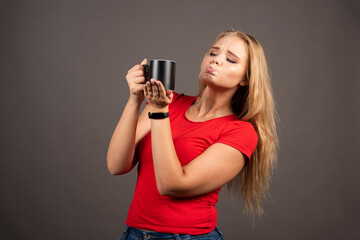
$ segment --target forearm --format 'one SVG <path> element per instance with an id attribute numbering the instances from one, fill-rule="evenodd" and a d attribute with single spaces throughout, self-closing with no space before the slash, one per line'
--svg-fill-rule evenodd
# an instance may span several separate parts
<path id="1" fill-rule="evenodd" d="M 155 174 L 156 181 L 158 189 L 161 194 L 166 195 L 173 192 L 182 183 L 184 176 L 183 170 L 177 156 L 173 142 L 169 118 L 163 119 L 157 119 L 151 121 L 151 137 L 153 158 Z"/>
<path id="2" fill-rule="evenodd" d="M 136 131 L 139 114 L 140 110 L 141 102 L 133 100 L 130 97 L 125 107 L 119 122 L 114 132 L 109 145 L 107 156 L 107 165 L 109 170 L 111 174 L 122 174 L 126 173 L 131 170 L 135 163 L 134 156 L 136 144 Z"/>

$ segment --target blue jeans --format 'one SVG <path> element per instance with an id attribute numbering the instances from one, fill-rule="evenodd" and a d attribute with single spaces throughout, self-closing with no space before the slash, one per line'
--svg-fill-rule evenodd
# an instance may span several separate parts
<path id="1" fill-rule="evenodd" d="M 210 233 L 198 235 L 180 234 L 164 233 L 152 231 L 145 231 L 134 228 L 127 226 L 125 231 L 122 236 L 121 240 L 142 240 L 153 239 L 153 240 L 157 239 L 178 240 L 224 240 L 223 235 L 218 227 L 217 227 L 212 231 Z"/>

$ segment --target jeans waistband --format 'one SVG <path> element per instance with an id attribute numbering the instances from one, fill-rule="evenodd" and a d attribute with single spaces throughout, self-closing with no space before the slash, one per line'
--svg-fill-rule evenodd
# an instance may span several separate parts
<path id="1" fill-rule="evenodd" d="M 163 233 L 154 231 L 147 231 L 131 227 L 127 226 L 127 232 L 128 234 L 131 233 L 142 239 L 146 240 L 147 239 L 182 239 L 180 238 L 179 238 L 178 234 L 167 233 Z"/>
<path id="2" fill-rule="evenodd" d="M 198 235 L 182 234 L 165 233 L 153 231 L 147 231 L 127 226 L 126 231 L 128 234 L 131 233 L 142 239 L 146 240 L 147 239 L 173 239 L 177 240 L 186 239 L 193 239 L 192 237 L 206 236 L 210 236 L 217 237 L 215 236 L 222 237 L 222 233 L 218 227 L 217 227 L 212 231 L 210 233 Z"/>

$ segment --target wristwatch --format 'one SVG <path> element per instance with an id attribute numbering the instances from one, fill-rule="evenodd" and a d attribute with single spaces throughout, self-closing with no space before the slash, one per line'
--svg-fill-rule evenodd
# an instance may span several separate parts
<path id="1" fill-rule="evenodd" d="M 161 119 L 168 118 L 169 116 L 169 112 L 159 112 L 153 113 L 149 112 L 148 115 L 149 119 Z"/>

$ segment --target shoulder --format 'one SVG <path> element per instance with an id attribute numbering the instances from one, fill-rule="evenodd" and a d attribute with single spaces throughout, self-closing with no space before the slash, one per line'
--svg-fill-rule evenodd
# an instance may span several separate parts
<path id="1" fill-rule="evenodd" d="M 223 132 L 235 131 L 239 133 L 243 132 L 244 133 L 251 133 L 257 135 L 254 127 L 251 122 L 241 120 L 235 116 L 230 120 L 232 121 L 227 122 L 223 129 Z"/>
<path id="2" fill-rule="evenodd" d="M 221 135 L 228 135 L 242 137 L 246 136 L 246 138 L 251 139 L 257 142 L 258 138 L 257 132 L 256 131 L 254 127 L 251 123 L 247 121 L 243 121 L 234 116 L 233 120 L 225 124 L 222 130 Z"/>
<path id="3" fill-rule="evenodd" d="M 256 131 L 253 125 L 249 122 L 241 120 L 234 116 L 233 120 L 228 122 L 224 125 L 219 137 L 219 143 L 223 143 L 234 147 L 244 153 L 249 159 L 256 148 L 258 141 L 258 136 Z"/>
<path id="4" fill-rule="evenodd" d="M 170 107 L 174 105 L 180 105 L 188 103 L 189 101 L 193 101 L 197 98 L 194 96 L 189 96 L 182 93 L 178 93 L 174 91 L 173 92 L 173 97 L 172 101 L 169 106 Z"/>

